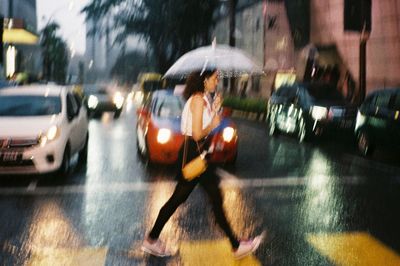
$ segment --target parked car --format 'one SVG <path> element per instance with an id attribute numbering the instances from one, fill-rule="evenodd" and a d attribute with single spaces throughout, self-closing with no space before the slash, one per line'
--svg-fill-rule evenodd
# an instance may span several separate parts
<path id="1" fill-rule="evenodd" d="M 357 116 L 355 131 L 357 139 L 358 148 L 363 155 L 371 155 L 377 146 L 393 149 L 396 151 L 400 151 L 400 88 L 394 88 L 392 89 L 388 89 L 378 90 L 368 95 L 363 103 L 360 107 Z"/>
<path id="2" fill-rule="evenodd" d="M 21 174 L 44 173 L 57 171 L 66 176 L 70 173 L 70 159 L 73 155 L 79 154 L 79 163 L 86 162 L 89 135 L 86 108 L 82 106 L 81 98 L 69 88 L 55 85 L 34 85 L 22 87 L 5 89 L 0 90 L 0 174 Z"/>
<path id="3" fill-rule="evenodd" d="M 342 95 L 334 88 L 326 84 L 305 84 L 295 83 L 292 85 L 285 85 L 274 91 L 268 103 L 269 135 L 273 135 L 278 131 L 296 135 L 300 142 L 313 136 L 320 135 L 327 131 L 345 130 L 350 131 L 354 129 L 357 108 L 346 102 Z"/>
<path id="4" fill-rule="evenodd" d="M 83 85 L 83 92 L 86 97 L 86 104 L 88 108 L 88 113 L 90 117 L 96 117 L 101 116 L 105 112 L 114 112 L 114 118 L 118 118 L 121 114 L 125 100 L 124 95 L 119 91 L 113 91 L 102 85 L 93 84 L 91 85 Z"/>
<path id="5" fill-rule="evenodd" d="M 138 117 L 137 122 L 137 148 L 140 155 L 152 162 L 166 164 L 172 164 L 176 162 L 178 158 L 179 151 L 184 141 L 184 137 L 181 132 L 181 114 L 185 103 L 183 99 L 180 95 L 176 95 L 173 90 L 166 89 L 153 92 L 145 98 L 142 104 L 137 110 Z M 210 154 L 209 161 L 215 163 L 234 163 L 237 157 L 237 147 L 238 143 L 237 128 L 231 119 L 225 117 L 218 128 L 217 128 L 210 134 L 211 144 L 214 148 L 213 152 Z"/>

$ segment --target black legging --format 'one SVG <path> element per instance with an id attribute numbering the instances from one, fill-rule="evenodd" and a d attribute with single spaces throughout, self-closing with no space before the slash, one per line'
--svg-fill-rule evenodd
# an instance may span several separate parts
<path id="1" fill-rule="evenodd" d="M 233 248 L 237 248 L 239 246 L 239 242 L 233 233 L 231 228 L 226 218 L 223 208 L 223 203 L 222 194 L 219 185 L 219 177 L 215 173 L 215 168 L 211 164 L 204 173 L 199 177 L 189 182 L 184 179 L 182 175 L 181 166 L 183 155 L 183 144 L 179 154 L 178 166 L 179 166 L 177 177 L 178 182 L 172 195 L 162 208 L 161 208 L 155 223 L 149 235 L 150 239 L 157 239 L 166 223 L 176 210 L 188 197 L 198 183 L 199 183 L 208 195 L 211 201 L 215 218 L 217 223 L 225 233 L 229 239 Z M 191 138 L 187 138 L 188 142 L 187 162 L 199 155 L 195 141 Z"/>

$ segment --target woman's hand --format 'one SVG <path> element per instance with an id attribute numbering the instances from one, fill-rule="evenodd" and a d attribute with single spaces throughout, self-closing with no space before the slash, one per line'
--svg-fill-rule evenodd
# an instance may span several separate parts
<path id="1" fill-rule="evenodd" d="M 220 111 L 222 104 L 222 97 L 218 92 L 214 98 L 213 105 L 212 107 L 214 112 L 217 113 Z"/>
<path id="2" fill-rule="evenodd" d="M 217 127 L 218 127 L 221 121 L 221 119 L 220 115 L 217 114 L 213 116 L 211 123 L 211 131 Z"/>

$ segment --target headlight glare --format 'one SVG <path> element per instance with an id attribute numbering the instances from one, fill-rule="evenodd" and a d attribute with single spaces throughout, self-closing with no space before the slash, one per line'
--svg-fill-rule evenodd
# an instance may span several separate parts
<path id="1" fill-rule="evenodd" d="M 157 142 L 161 144 L 166 144 L 164 143 L 168 142 L 171 137 L 171 132 L 170 130 L 165 128 L 161 128 L 158 132 L 157 137 Z"/>
<path id="2" fill-rule="evenodd" d="M 60 129 L 56 126 L 51 126 L 48 131 L 40 137 L 40 142 L 41 146 L 43 146 L 47 144 L 49 142 L 54 140 L 58 137 L 60 133 Z"/>
<path id="3" fill-rule="evenodd" d="M 328 109 L 325 107 L 317 106 L 313 106 L 312 109 L 312 114 L 311 112 L 312 117 L 316 120 L 321 120 L 326 118 L 328 114 Z"/>
<path id="4" fill-rule="evenodd" d="M 88 99 L 88 107 L 92 109 L 95 109 L 96 108 L 98 104 L 98 100 L 96 96 L 92 95 L 90 95 Z"/>
<path id="5" fill-rule="evenodd" d="M 120 92 L 116 92 L 114 95 L 113 100 L 114 103 L 119 110 L 122 106 L 124 102 L 124 98 Z"/>
<path id="6" fill-rule="evenodd" d="M 223 139 L 226 143 L 227 142 L 233 141 L 232 140 L 235 134 L 235 130 L 231 127 L 226 127 L 223 131 L 222 137 L 223 135 Z"/>

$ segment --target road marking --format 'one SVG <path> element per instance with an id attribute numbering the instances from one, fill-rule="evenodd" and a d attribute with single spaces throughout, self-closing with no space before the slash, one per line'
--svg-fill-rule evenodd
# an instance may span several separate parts
<path id="1" fill-rule="evenodd" d="M 333 262 L 338 265 L 347 266 L 381 265 L 390 266 L 400 265 L 400 256 L 391 249 L 379 241 L 368 234 L 363 232 L 350 232 L 352 233 L 314 234 L 309 234 L 307 237 L 307 241 L 311 243 L 320 253 L 328 257 Z"/>
<path id="2" fill-rule="evenodd" d="M 96 266 L 105 265 L 107 253 L 107 248 L 94 248 L 84 247 L 86 248 L 73 249 L 69 249 L 47 248 L 41 249 L 34 251 L 27 265 L 39 265 L 43 266 L 64 265 L 91 266 Z"/>
<path id="3" fill-rule="evenodd" d="M 29 185 L 26 190 L 29 191 L 34 191 L 36 188 L 38 181 L 39 180 L 33 180 Z"/>
<path id="4" fill-rule="evenodd" d="M 250 255 L 240 260 L 235 260 L 233 255 L 231 246 L 228 240 L 224 239 L 225 240 L 213 240 L 191 241 L 185 241 L 180 244 L 179 253 L 181 260 L 183 265 L 188 266 L 211 265 L 216 266 L 235 265 L 258 266 L 262 265 L 257 259 L 254 255 Z"/>

